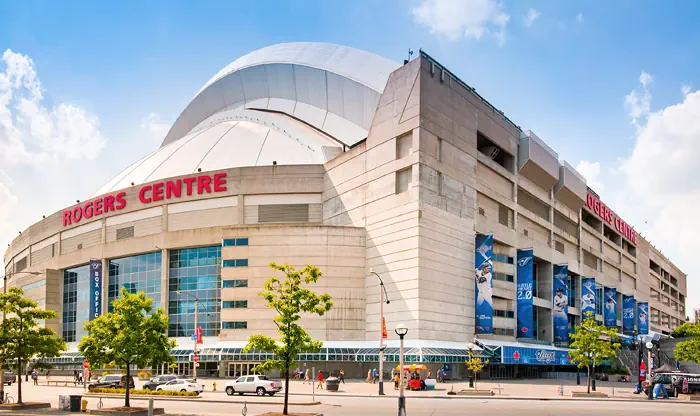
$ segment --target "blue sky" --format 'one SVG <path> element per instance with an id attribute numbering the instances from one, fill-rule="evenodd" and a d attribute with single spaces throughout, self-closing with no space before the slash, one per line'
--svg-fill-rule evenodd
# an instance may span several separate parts
<path id="1" fill-rule="evenodd" d="M 0 1 L 0 54 L 8 49 L 32 61 L 44 95 L 35 101 L 53 117 L 54 131 L 65 122 L 54 110 L 63 104 L 83 117 L 78 141 L 65 136 L 58 143 L 50 137 L 35 138 L 30 131 L 17 135 L 37 157 L 33 163 L 0 159 L 0 242 L 2 246 L 39 217 L 88 196 L 119 171 L 158 146 L 168 128 L 199 88 L 218 70 L 245 53 L 264 46 L 285 41 L 318 41 L 342 44 L 366 50 L 400 62 L 410 49 L 421 48 L 440 61 L 524 129 L 532 129 L 572 165 L 579 166 L 591 184 L 622 216 L 650 238 L 689 273 L 694 272 L 693 256 L 700 244 L 683 229 L 700 223 L 679 208 L 700 199 L 700 180 L 693 164 L 685 163 L 682 155 L 700 150 L 700 130 L 694 127 L 695 93 L 700 85 L 700 32 L 697 28 L 700 3 L 689 1 L 660 2 L 644 1 L 539 1 L 437 0 L 389 1 L 334 1 L 178 2 L 170 1 L 72 2 Z M 672 144 L 681 151 L 675 160 L 657 148 Z M 679 120 L 688 120 L 689 128 L 680 133 L 671 128 Z M 665 174 L 653 176 L 649 169 L 649 160 Z M 8 135 L 0 126 L 0 151 Z M 75 158 L 76 146 L 91 150 Z M 688 216 L 685 228 L 677 223 L 682 215 Z M 18 122 L 13 103 L 7 107 Z M 691 306 L 700 306 L 700 299 L 692 298 Z M 644 84 L 639 81 L 642 73 L 648 74 Z M 678 183 L 690 184 L 678 191 Z M 8 63 L 0 61 L 0 72 Z"/>

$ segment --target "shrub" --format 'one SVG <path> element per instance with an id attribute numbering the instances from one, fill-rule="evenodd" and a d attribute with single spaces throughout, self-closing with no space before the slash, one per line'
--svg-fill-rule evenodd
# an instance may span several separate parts
<path id="1" fill-rule="evenodd" d="M 108 375 L 111 374 L 110 371 L 103 371 L 101 375 L 103 377 Z"/>
<path id="2" fill-rule="evenodd" d="M 151 372 L 146 370 L 143 370 L 137 373 L 137 377 L 141 380 L 147 380 L 151 378 L 152 377 L 152 373 Z"/>
<path id="3" fill-rule="evenodd" d="M 131 389 L 130 392 L 131 395 L 139 395 L 162 396 L 184 396 L 186 397 L 197 396 L 197 393 L 193 392 L 167 391 L 162 390 L 158 391 Z M 125 388 L 119 388 L 116 389 L 112 388 L 94 388 L 89 391 L 92 393 L 99 393 L 121 395 L 125 395 Z"/>

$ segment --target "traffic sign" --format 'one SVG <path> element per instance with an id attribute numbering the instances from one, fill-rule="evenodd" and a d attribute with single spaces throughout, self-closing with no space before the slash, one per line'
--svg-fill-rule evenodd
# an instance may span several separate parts
<path id="1" fill-rule="evenodd" d="M 515 361 L 519 361 L 520 355 L 519 351 L 516 350 L 513 354 L 513 359 L 514 357 Z"/>
<path id="2" fill-rule="evenodd" d="M 200 362 L 199 361 L 199 357 L 196 353 L 193 358 L 193 361 L 196 363 Z"/>
<path id="3" fill-rule="evenodd" d="M 83 363 L 83 367 L 84 369 L 88 369 L 89 367 L 89 362 L 88 360 L 84 360 Z"/>
<path id="4" fill-rule="evenodd" d="M 195 366 L 197 369 L 200 365 L 200 363 L 199 362 L 195 362 Z"/>

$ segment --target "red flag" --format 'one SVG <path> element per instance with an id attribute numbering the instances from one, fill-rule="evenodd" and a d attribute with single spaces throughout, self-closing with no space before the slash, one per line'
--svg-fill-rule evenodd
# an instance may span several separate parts
<path id="1" fill-rule="evenodd" d="M 199 344 L 203 344 L 202 335 L 202 328 L 201 326 L 197 326 L 196 331 L 197 339 L 196 343 Z"/>
<path id="2" fill-rule="evenodd" d="M 382 318 L 382 338 L 384 339 L 388 338 L 386 326 L 386 322 L 384 318 Z"/>

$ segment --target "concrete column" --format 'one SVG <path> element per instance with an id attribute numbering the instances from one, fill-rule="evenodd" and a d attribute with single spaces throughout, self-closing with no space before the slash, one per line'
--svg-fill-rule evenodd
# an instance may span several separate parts
<path id="1" fill-rule="evenodd" d="M 244 224 L 245 217 L 244 216 L 245 209 L 244 204 L 244 195 L 238 195 L 237 210 L 237 224 Z"/>
<path id="2" fill-rule="evenodd" d="M 167 232 L 168 230 L 168 220 L 169 216 L 168 213 L 168 205 L 166 204 L 167 205 L 162 205 L 162 231 Z"/>

